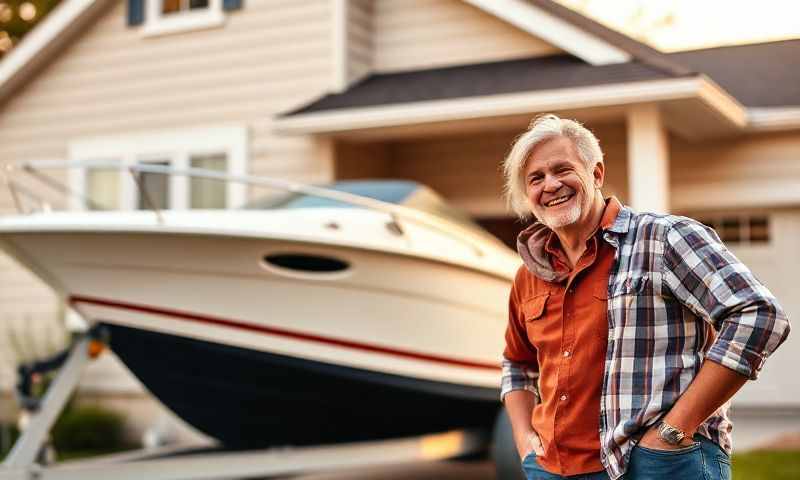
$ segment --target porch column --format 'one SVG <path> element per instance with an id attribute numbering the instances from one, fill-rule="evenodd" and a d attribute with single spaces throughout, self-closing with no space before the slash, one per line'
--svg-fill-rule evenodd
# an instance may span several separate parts
<path id="1" fill-rule="evenodd" d="M 650 104 L 632 106 L 627 113 L 627 151 L 628 185 L 629 189 L 628 202 L 637 211 L 668 212 L 669 208 L 669 162 L 667 133 L 662 123 L 661 115 L 657 105 Z"/>
<path id="2" fill-rule="evenodd" d="M 326 137 L 314 136 L 309 138 L 312 143 L 312 157 L 310 167 L 313 170 L 308 172 L 309 176 L 316 182 L 331 182 L 335 180 L 335 162 L 336 158 L 335 143 L 332 137 Z"/>

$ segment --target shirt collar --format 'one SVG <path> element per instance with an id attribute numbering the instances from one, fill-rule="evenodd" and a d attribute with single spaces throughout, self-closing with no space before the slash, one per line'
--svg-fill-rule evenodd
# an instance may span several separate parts
<path id="1" fill-rule="evenodd" d="M 616 197 L 613 196 L 608 199 L 606 209 L 601 220 L 601 228 L 609 232 L 618 233 L 627 233 L 630 228 L 630 223 L 633 216 L 633 211 L 628 207 L 622 205 Z"/>

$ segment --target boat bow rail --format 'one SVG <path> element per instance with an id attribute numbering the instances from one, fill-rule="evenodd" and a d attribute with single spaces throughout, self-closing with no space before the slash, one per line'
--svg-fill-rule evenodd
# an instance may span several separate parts
<path id="1" fill-rule="evenodd" d="M 391 219 L 386 226 L 389 231 L 400 236 L 408 235 L 402 225 L 403 221 L 425 227 L 464 244 L 479 257 L 485 256 L 486 239 L 464 226 L 431 213 L 357 194 L 278 178 L 248 175 L 235 175 L 207 169 L 192 168 L 178 169 L 166 166 L 140 164 L 123 167 L 118 163 L 105 161 L 79 161 L 42 160 L 20 162 L 7 164 L 3 173 L 3 180 L 10 192 L 18 213 L 25 215 L 40 212 L 48 212 L 54 210 L 47 199 L 19 180 L 18 176 L 25 175 L 40 185 L 65 197 L 75 199 L 94 210 L 105 210 L 100 204 L 88 196 L 76 191 L 44 171 L 83 168 L 126 168 L 133 177 L 144 205 L 156 216 L 159 225 L 166 225 L 166 218 L 152 200 L 141 179 L 143 173 L 184 176 L 191 178 L 203 179 L 242 184 L 336 201 L 362 208 L 387 214 Z M 36 208 L 28 209 L 22 198 L 28 198 L 35 203 Z"/>

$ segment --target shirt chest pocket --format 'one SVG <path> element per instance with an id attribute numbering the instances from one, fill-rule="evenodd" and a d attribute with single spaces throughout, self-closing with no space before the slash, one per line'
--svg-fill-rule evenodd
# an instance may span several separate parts
<path id="1" fill-rule="evenodd" d="M 655 284 L 655 280 L 652 275 L 643 275 L 624 278 L 615 283 L 612 287 L 611 299 L 615 308 L 627 309 L 636 309 L 637 307 L 644 307 L 643 303 L 647 303 L 656 293 L 654 288 Z"/>
<path id="2" fill-rule="evenodd" d="M 668 315 L 668 311 L 674 311 L 674 299 L 661 294 L 659 278 L 652 274 L 645 274 L 624 279 L 614 285 L 613 293 L 609 301 L 610 310 L 614 312 L 614 318 L 611 323 L 618 322 L 633 332 L 637 327 L 653 329 L 647 337 L 666 337 L 670 336 L 668 325 L 678 324 L 683 321 L 683 315 Z"/>
<path id="3" fill-rule="evenodd" d="M 611 297 L 617 297 L 623 295 L 632 295 L 653 294 L 654 280 L 653 275 L 645 274 L 644 275 L 628 276 L 619 279 L 612 287 L 613 292 Z"/>
<path id="4" fill-rule="evenodd" d="M 546 313 L 549 293 L 537 296 L 525 301 L 522 305 L 523 320 L 529 341 L 538 349 L 541 348 L 548 332 L 548 322 L 546 320 Z"/>

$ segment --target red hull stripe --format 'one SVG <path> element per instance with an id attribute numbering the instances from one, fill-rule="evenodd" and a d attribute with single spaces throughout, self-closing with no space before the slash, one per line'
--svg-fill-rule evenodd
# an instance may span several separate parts
<path id="1" fill-rule="evenodd" d="M 317 335 L 273 327 L 257 325 L 221 318 L 181 311 L 107 300 L 84 296 L 75 295 L 68 298 L 71 304 L 87 304 L 152 314 L 167 316 L 184 320 L 222 326 L 299 340 L 351 349 L 384 354 L 399 357 L 456 366 L 497 371 L 501 368 L 497 365 L 452 358 L 391 348 L 364 343 L 325 337 Z"/>

